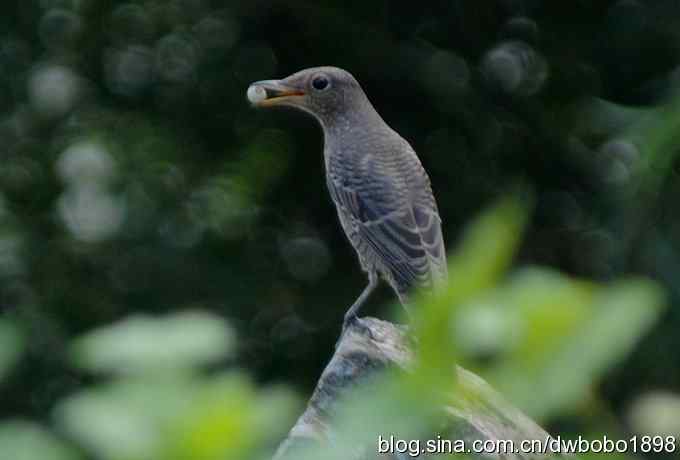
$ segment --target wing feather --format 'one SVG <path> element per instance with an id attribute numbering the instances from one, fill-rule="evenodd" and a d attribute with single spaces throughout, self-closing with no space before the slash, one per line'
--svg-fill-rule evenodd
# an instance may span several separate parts
<path id="1" fill-rule="evenodd" d="M 404 292 L 412 287 L 431 285 L 446 277 L 446 260 L 440 220 L 427 176 L 414 153 L 409 164 L 402 168 L 391 168 L 372 156 L 365 156 L 362 160 L 363 169 L 349 180 L 329 174 L 329 188 L 344 227 L 360 256 L 368 259 L 368 265 L 375 266 L 380 270 L 399 292 Z"/>

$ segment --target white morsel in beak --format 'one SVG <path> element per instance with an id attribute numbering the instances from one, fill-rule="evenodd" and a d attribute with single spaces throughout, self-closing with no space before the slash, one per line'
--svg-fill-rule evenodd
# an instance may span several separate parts
<path id="1" fill-rule="evenodd" d="M 247 91 L 247 97 L 250 102 L 254 104 L 264 101 L 267 97 L 266 89 L 261 86 L 257 85 L 251 85 Z"/>

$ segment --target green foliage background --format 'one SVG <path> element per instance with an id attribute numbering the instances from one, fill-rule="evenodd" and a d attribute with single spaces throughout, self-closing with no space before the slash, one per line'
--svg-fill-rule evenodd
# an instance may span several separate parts
<path id="1" fill-rule="evenodd" d="M 527 0 L 413 2 L 173 1 L 30 0 L 7 4 L 0 20 L 0 411 L 0 443 L 16 458 L 149 458 L 258 458 L 280 439 L 331 354 L 343 313 L 365 284 L 325 191 L 319 129 L 301 113 L 253 111 L 244 98 L 248 83 L 317 65 L 337 65 L 352 71 L 386 121 L 412 143 L 431 175 L 452 255 L 452 286 L 442 297 L 423 300 L 418 327 L 423 332 L 422 385 L 447 388 L 446 367 L 456 360 L 483 374 L 510 399 L 557 433 L 625 436 L 646 431 L 680 430 L 680 315 L 679 110 L 676 95 L 680 80 L 680 8 L 676 2 L 639 0 L 550 2 Z M 394 317 L 392 294 L 384 288 L 365 313 Z M 533 192 L 507 200 L 518 183 Z"/>

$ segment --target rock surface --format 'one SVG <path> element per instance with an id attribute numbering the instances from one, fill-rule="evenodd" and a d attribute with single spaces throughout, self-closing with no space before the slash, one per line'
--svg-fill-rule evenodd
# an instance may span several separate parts
<path id="1" fill-rule="evenodd" d="M 406 328 L 373 318 L 365 318 L 372 337 L 360 328 L 351 325 L 340 341 L 333 356 L 321 376 L 305 410 L 277 451 L 274 460 L 295 458 L 289 454 L 307 444 L 319 443 L 332 449 L 333 429 L 333 416 L 341 398 L 348 390 L 379 370 L 391 367 L 398 367 L 408 372 L 413 359 L 412 347 L 407 337 Z M 524 440 L 539 440 L 543 442 L 550 438 L 548 433 L 520 411 L 506 401 L 481 378 L 462 368 L 457 369 L 461 395 L 454 395 L 454 405 L 444 408 L 449 417 L 447 437 L 452 440 L 466 440 L 469 446 L 475 440 L 513 440 L 516 447 Z M 524 459 L 548 458 L 548 454 L 519 453 L 471 454 L 472 458 Z M 354 460 L 424 458 L 397 454 L 380 456 L 360 454 L 346 460 Z M 566 458 L 562 455 L 555 455 L 551 458 Z"/>

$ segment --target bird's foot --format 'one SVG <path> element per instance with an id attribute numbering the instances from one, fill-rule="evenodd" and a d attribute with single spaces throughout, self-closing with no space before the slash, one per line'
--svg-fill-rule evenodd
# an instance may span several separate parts
<path id="1" fill-rule="evenodd" d="M 349 328 L 353 328 L 357 329 L 359 333 L 367 337 L 371 340 L 375 340 L 375 337 L 370 327 L 366 321 L 362 319 L 355 315 L 350 315 L 345 317 L 342 328 L 341 334 L 336 344 L 336 349 L 340 344 L 340 343 L 347 332 Z"/>

